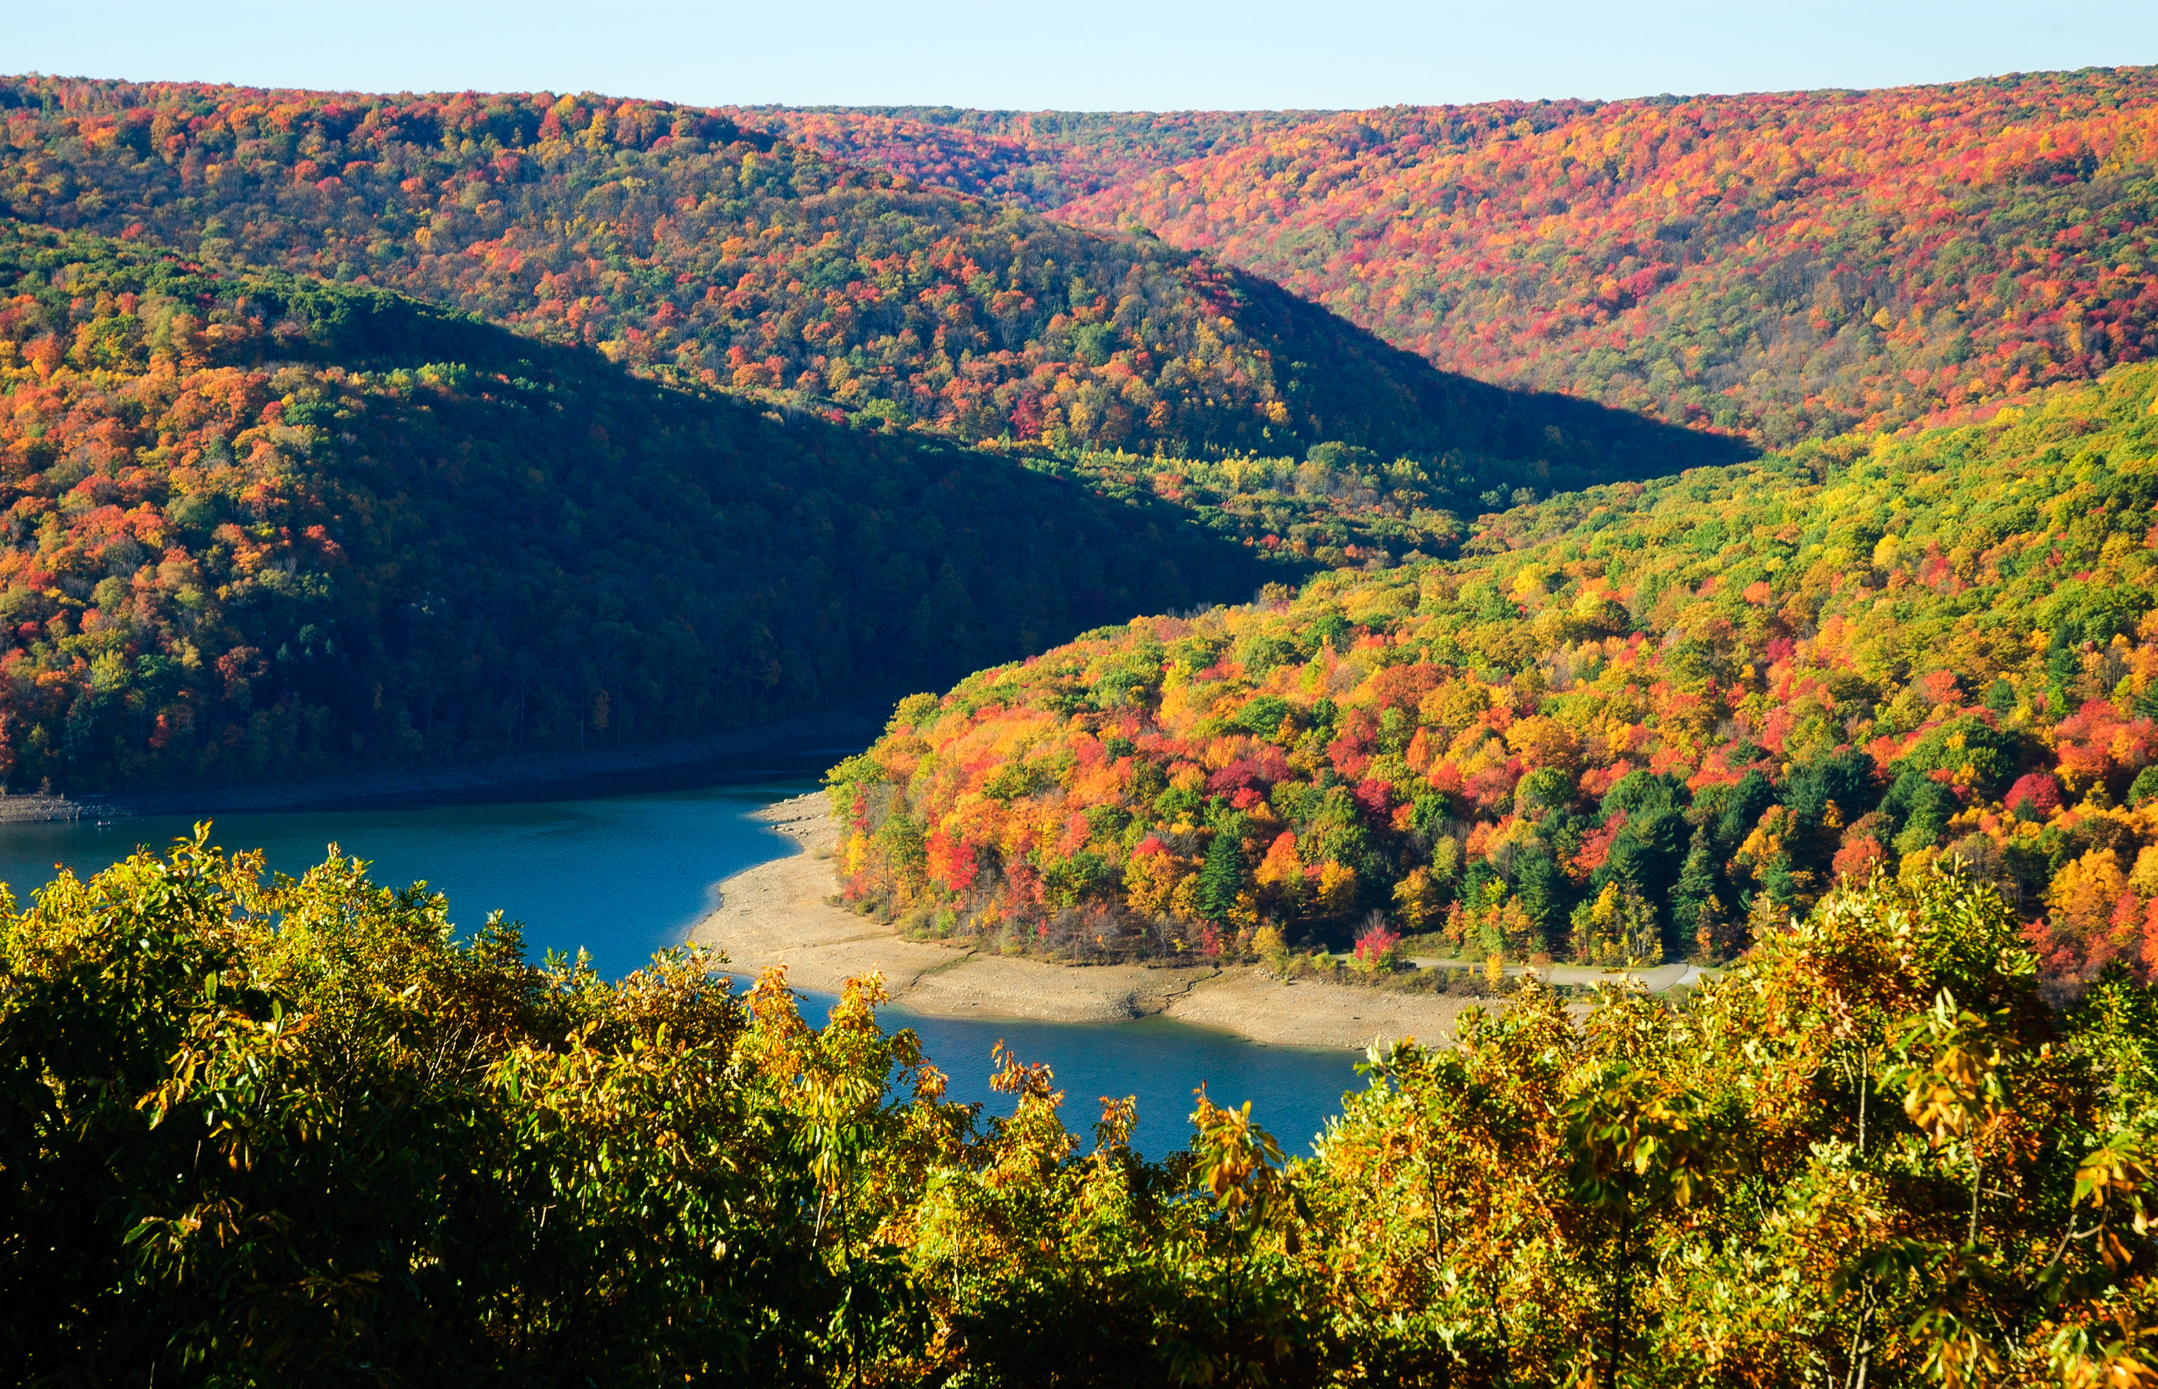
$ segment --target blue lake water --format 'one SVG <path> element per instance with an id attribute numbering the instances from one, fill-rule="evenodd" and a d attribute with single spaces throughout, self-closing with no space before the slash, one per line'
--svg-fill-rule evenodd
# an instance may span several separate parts
<path id="1" fill-rule="evenodd" d="M 560 801 L 220 816 L 212 840 L 230 849 L 264 849 L 272 869 L 296 875 L 322 860 L 330 843 L 371 863 L 375 882 L 399 885 L 421 880 L 447 895 L 453 922 L 472 927 L 494 909 L 525 924 L 528 952 L 586 950 L 603 975 L 619 977 L 683 935 L 710 908 L 718 882 L 789 850 L 791 841 L 750 816 L 774 800 L 810 788 L 804 781 Z M 1139 1119 L 1134 1146 L 1154 1157 L 1184 1145 L 1194 1087 L 1204 1083 L 1216 1104 L 1253 1103 L 1253 1114 L 1293 1152 L 1302 1150 L 1359 1079 L 1346 1052 L 1264 1047 L 1229 1034 L 1158 1019 L 1103 1025 L 922 1018 L 892 1007 L 885 1025 L 914 1027 L 932 1060 L 951 1077 L 950 1097 L 1009 1114 L 1013 1101 L 988 1091 L 991 1047 L 1001 1038 L 1025 1061 L 1050 1063 L 1066 1096 L 1065 1123 L 1084 1136 L 1099 1115 L 1099 1097 L 1137 1096 Z M 191 829 L 187 817 L 0 826 L 0 877 L 22 902 L 61 865 L 87 876 L 144 845 L 160 850 Z M 805 994 L 804 1013 L 821 1025 L 831 998 Z"/>
<path id="2" fill-rule="evenodd" d="M 1138 1110 L 1132 1146 L 1156 1159 L 1187 1144 L 1195 1088 L 1203 1083 L 1212 1102 L 1234 1107 L 1250 1100 L 1254 1119 L 1275 1135 L 1290 1156 L 1305 1151 L 1328 1117 L 1339 1113 L 1342 1093 L 1363 1085 L 1350 1052 L 1263 1046 L 1223 1031 L 1195 1027 L 1158 1017 L 1117 1024 L 1058 1024 L 1010 1020 L 928 1018 L 891 1007 L 879 1014 L 886 1026 L 914 1028 L 931 1060 L 950 1077 L 948 1098 L 984 1104 L 986 1112 L 1010 1115 L 1015 1101 L 989 1091 L 990 1051 L 1000 1040 L 1025 1063 L 1049 1063 L 1064 1094 L 1063 1123 L 1088 1144 L 1104 1098 L 1135 1097 Z M 801 1009 L 811 1022 L 822 1025 L 834 1000 L 830 995 L 805 994 Z"/>

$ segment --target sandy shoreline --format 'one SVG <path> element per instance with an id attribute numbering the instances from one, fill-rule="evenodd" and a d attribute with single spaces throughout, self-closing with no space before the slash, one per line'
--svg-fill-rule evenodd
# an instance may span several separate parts
<path id="1" fill-rule="evenodd" d="M 1230 1031 L 1269 1045 L 1354 1049 L 1407 1036 L 1434 1043 L 1452 1037 L 1456 1016 L 1476 1000 L 1439 995 L 1405 994 L 1304 980 L 1285 982 L 1255 967 L 1071 966 L 984 953 L 962 946 L 907 940 L 875 921 L 831 904 L 836 833 L 822 792 L 782 800 L 757 815 L 796 843 L 795 852 L 732 876 L 721 884 L 721 905 L 693 927 L 689 939 L 724 950 L 736 969 L 752 974 L 773 963 L 786 963 L 790 983 L 809 990 L 834 991 L 848 978 L 881 969 L 896 1003 L 905 1010 L 936 1017 L 1011 1018 L 1055 1022 L 1117 1022 L 1155 1015 Z"/>

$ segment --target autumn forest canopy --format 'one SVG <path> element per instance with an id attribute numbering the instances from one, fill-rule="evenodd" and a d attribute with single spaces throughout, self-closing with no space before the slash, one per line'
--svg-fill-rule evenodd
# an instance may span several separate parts
<path id="1" fill-rule="evenodd" d="M 1548 101 L 1352 112 L 1076 116 L 934 111 L 746 113 L 823 150 L 875 163 L 937 186 L 1005 193 L 1080 226 L 1136 227 L 1280 283 L 1446 369 L 1509 385 L 1559 391 L 1779 446 L 1851 430 L 1890 428 L 2149 356 L 2157 303 L 2151 230 L 2158 77 L 2149 67 L 2003 77 L 1936 87 L 1598 102 Z"/>
<path id="2" fill-rule="evenodd" d="M 2148 77 L 2136 69 L 1876 94 L 1323 113 L 1143 115 L 700 109 L 588 96 L 369 97 L 189 85 L 17 79 L 1 86 L 0 203 L 16 222 L 68 233 L 11 271 L 15 443 L 4 736 L 23 778 L 118 787 L 651 739 L 757 720 L 827 701 L 846 689 L 899 687 L 1041 647 L 1092 622 L 1248 595 L 1255 580 L 1453 554 L 1484 512 L 1602 481 L 1647 479 L 1862 425 L 1869 430 L 2085 377 L 2141 354 Z M 1026 593 L 967 607 L 966 558 L 947 553 L 904 503 L 881 508 L 912 551 L 878 586 L 905 621 L 870 615 L 879 600 L 831 572 L 882 555 L 839 542 L 814 483 L 790 481 L 732 511 L 751 534 L 733 545 L 639 537 L 659 593 L 645 612 L 617 612 L 595 593 L 543 637 L 482 593 L 515 570 L 577 573 L 606 551 L 575 519 L 550 548 L 524 524 L 487 538 L 507 559 L 452 576 L 398 546 L 434 541 L 425 526 L 393 536 L 379 511 L 329 496 L 295 532 L 234 472 L 220 481 L 230 524 L 265 534 L 169 546 L 180 528 L 143 529 L 186 498 L 142 483 L 243 447 L 303 455 L 331 486 L 410 500 L 420 458 L 365 481 L 334 454 L 357 434 L 292 404 L 283 350 L 300 330 L 273 302 L 237 290 L 265 274 L 378 301 L 385 291 L 557 348 L 590 349 L 573 369 L 645 401 L 731 400 L 775 416 L 786 447 L 893 476 L 881 459 L 948 443 L 971 453 L 974 481 L 938 497 L 1026 533 L 1004 490 L 1064 496 L 1043 478 L 1140 511 L 1159 562 L 1027 567 Z M 223 286 L 187 308 L 260 400 L 221 406 L 226 419 L 170 429 L 135 377 L 213 357 L 153 352 L 133 314 L 93 287 L 100 257 L 169 262 Z M 265 581 L 250 552 L 280 530 L 305 537 L 309 526 L 399 590 L 365 594 L 359 574 L 318 587 L 343 612 L 251 601 Z M 427 462 L 457 447 L 500 451 L 500 433 L 421 399 L 464 377 L 415 378 L 418 408 L 440 436 Z M 374 701 L 375 671 L 321 663 L 387 640 L 402 665 Z M 138 531 L 127 547 L 76 534 L 80 518 L 117 503 Z M 206 630 L 150 615 L 159 591 L 210 595 Z M 631 530 L 684 521 L 629 501 L 633 489 L 589 475 Z M 691 596 L 672 570 L 697 550 L 737 581 Z M 319 345 L 308 369 L 366 370 Z M 365 710 L 333 707 L 322 687 L 366 693 Z M 135 610 L 123 631 L 108 610 L 124 583 Z M 440 497 L 441 515 L 472 515 L 472 494 Z M 282 553 L 270 569 L 305 570 L 309 555 Z"/>
<path id="3" fill-rule="evenodd" d="M 1103 236 L 823 159 L 703 111 L 565 98 L 360 99 L 38 80 L 2 86 L 4 178 L 10 452 L 5 743 L 20 778 L 88 789 L 265 777 L 680 736 L 963 673 L 1114 617 L 1248 595 L 1263 573 L 1447 550 L 1477 506 L 1608 476 L 1646 476 L 1731 447 L 1607 408 L 1449 377 L 1275 287 L 1140 236 Z M 397 337 L 314 332 L 319 314 L 414 324 Z"/>
<path id="4" fill-rule="evenodd" d="M 1010 1118 L 948 1101 L 943 1076 L 861 980 L 817 1027 L 776 971 L 744 991 L 690 950 L 611 983 L 576 962 L 527 960 L 514 922 L 454 931 L 445 901 L 335 857 L 295 881 L 196 838 L 0 906 L 0 1365 L 29 1383 L 159 1373 L 175 1382 L 952 1384 L 2158 1385 L 2158 348 L 2158 69 L 2114 68 L 1892 90 L 1322 112 L 1092 113 L 690 107 L 582 93 L 379 95 L 49 78 L 0 78 L 0 785 L 94 792 L 242 783 L 679 739 L 865 699 L 893 708 L 882 737 L 829 772 L 841 901 L 891 931 L 1049 963 L 1228 964 L 1374 990 L 1482 990 L 1453 1035 L 1372 1050 L 1363 1086 L 1304 1154 L 1202 1093 L 1184 1152 L 1135 1154 L 1129 1100 L 1070 1106 L 1047 1069 L 999 1053 Z M 1594 986 L 1509 977 L 1510 963 L 1605 971 Z M 1655 997 L 1622 975 L 1664 961 L 1698 968 Z"/>
<path id="5" fill-rule="evenodd" d="M 2158 368 L 2135 367 L 1971 426 L 1805 447 L 1752 465 L 1593 490 L 1487 517 L 1461 559 L 1365 574 L 1337 573 L 1188 618 L 1143 618 L 901 704 L 884 739 L 831 778 L 848 824 L 848 893 L 932 930 L 1076 956 L 1366 954 L 1361 937 L 1403 935 L 1433 951 L 1612 963 L 1732 959 L 1836 885 L 1955 859 L 2021 909 L 2049 979 L 2067 985 L 2119 965 L 2145 977 L 2158 963 Z"/>

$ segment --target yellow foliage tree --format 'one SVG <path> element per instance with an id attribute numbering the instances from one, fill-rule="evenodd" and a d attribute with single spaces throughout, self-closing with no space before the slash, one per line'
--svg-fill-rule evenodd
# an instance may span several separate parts
<path id="1" fill-rule="evenodd" d="M 1654 909 L 1631 884 L 1607 883 L 1593 901 L 1576 908 L 1571 919 L 1573 954 L 1579 962 L 1612 965 L 1634 964 L 1653 965 L 1662 963 L 1663 953 Z"/>
<path id="2" fill-rule="evenodd" d="M 1134 913 L 1144 918 L 1157 917 L 1169 913 L 1176 889 L 1185 876 L 1184 867 L 1176 857 L 1166 852 L 1134 854 L 1125 866 L 1124 875 L 1128 904 Z"/>
<path id="3" fill-rule="evenodd" d="M 1442 908 L 1443 889 L 1428 869 L 1420 866 L 1414 869 L 1395 886 L 1393 893 L 1397 916 L 1406 931 L 1413 934 L 1425 931 L 1437 921 Z"/>
<path id="4" fill-rule="evenodd" d="M 1358 893 L 1358 877 L 1353 869 L 1329 858 L 1321 867 L 1318 884 L 1318 904 L 1321 911 L 1331 916 L 1342 916 L 1355 909 Z"/>
<path id="5" fill-rule="evenodd" d="M 2054 930 L 2085 940 L 2104 931 L 2122 894 L 2128 890 L 2128 881 L 2113 851 L 2094 848 L 2077 859 L 2064 865 L 2052 880 L 2047 897 L 2049 917 Z"/>
<path id="6" fill-rule="evenodd" d="M 1554 719 L 1538 715 L 1514 722 L 1506 731 L 1505 740 L 1509 748 L 1533 768 L 1553 768 L 1573 771 L 1581 760 L 1579 740 L 1571 729 Z"/>

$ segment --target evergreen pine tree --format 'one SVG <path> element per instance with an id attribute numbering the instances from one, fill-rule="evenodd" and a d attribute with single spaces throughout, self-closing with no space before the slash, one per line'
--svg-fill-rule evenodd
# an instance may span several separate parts
<path id="1" fill-rule="evenodd" d="M 1540 849 L 1522 856 L 1518 864 L 1516 876 L 1516 896 L 1535 925 L 1539 950 L 1551 938 L 1553 926 L 1564 922 L 1561 900 L 1567 885 L 1563 874 L 1547 849 Z"/>
<path id="2" fill-rule="evenodd" d="M 1717 906 L 1715 873 L 1708 830 L 1705 824 L 1696 827 L 1671 898 L 1671 939 L 1666 942 L 1666 954 L 1682 954 L 1705 948 L 1704 929 L 1712 936 Z"/>
<path id="3" fill-rule="evenodd" d="M 1244 874 L 1236 828 L 1225 824 L 1217 833 L 1209 846 L 1198 878 L 1197 897 L 1200 908 L 1208 919 L 1218 923 L 1226 923 L 1242 889 Z"/>

